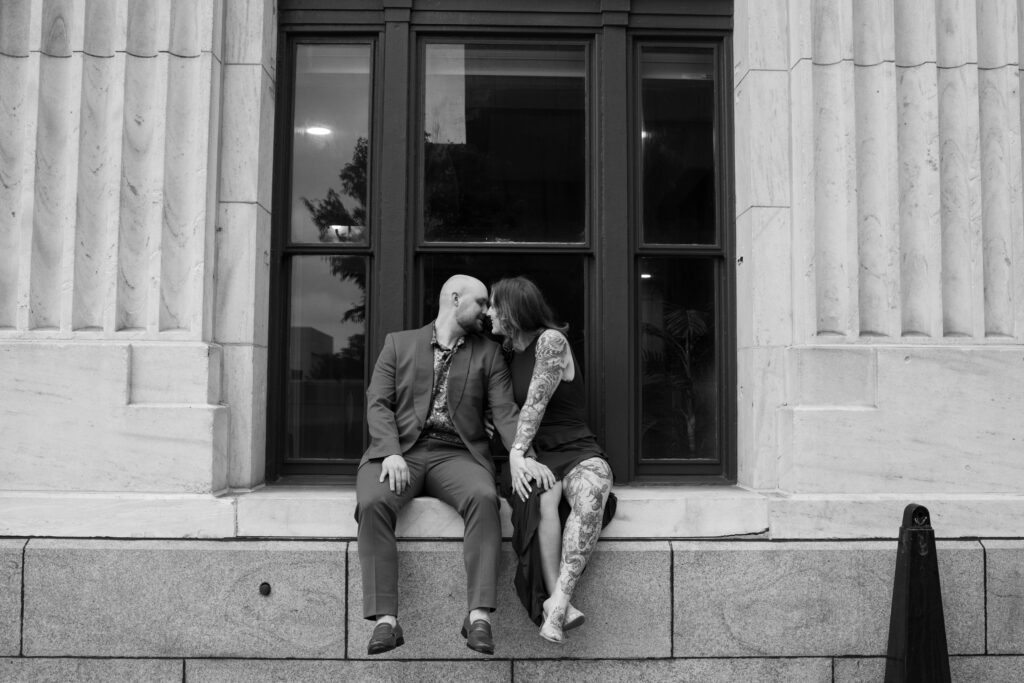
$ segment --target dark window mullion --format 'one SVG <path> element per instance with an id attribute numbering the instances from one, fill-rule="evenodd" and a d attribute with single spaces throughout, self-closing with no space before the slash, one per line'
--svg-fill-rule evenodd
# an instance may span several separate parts
<path id="1" fill-rule="evenodd" d="M 594 171 L 597 202 L 597 224 L 595 228 L 598 258 L 598 271 L 595 282 L 601 315 L 594 323 L 593 330 L 605 330 L 596 336 L 596 357 L 604 374 L 592 373 L 591 405 L 599 406 L 601 418 L 596 423 L 617 479 L 628 482 L 634 475 L 632 420 L 635 402 L 632 359 L 635 347 L 631 332 L 631 265 L 628 256 L 631 247 L 629 197 L 629 136 L 622 133 L 630 129 L 629 98 L 622 95 L 628 91 L 629 42 L 624 26 L 606 26 L 602 32 L 598 54 L 598 78 L 591 102 L 602 111 L 596 133 L 600 167 Z"/>
<path id="2" fill-rule="evenodd" d="M 377 183 L 374 193 L 379 221 L 373 244 L 377 253 L 371 292 L 370 333 L 367 348 L 369 365 L 371 369 L 386 333 L 406 327 L 405 304 L 411 291 L 407 250 L 410 162 L 409 154 L 410 72 L 410 28 L 407 22 L 392 21 L 386 24 L 383 41 L 383 72 L 379 87 L 382 94 L 380 112 L 375 119 L 379 123 Z"/>

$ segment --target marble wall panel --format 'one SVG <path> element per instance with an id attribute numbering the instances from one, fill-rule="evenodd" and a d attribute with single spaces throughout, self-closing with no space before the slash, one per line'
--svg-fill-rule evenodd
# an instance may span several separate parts
<path id="1" fill-rule="evenodd" d="M 876 348 L 878 368 L 877 410 L 850 407 L 825 410 L 799 407 L 793 410 L 792 441 L 787 448 L 794 478 L 789 484 L 793 493 L 832 492 L 1009 493 L 1020 491 L 1019 444 L 1024 438 L 1019 416 L 1024 409 L 1018 388 L 1024 379 L 1024 356 L 1015 348 L 948 348 Z"/>
<path id="2" fill-rule="evenodd" d="M 856 168 L 856 146 L 854 112 L 854 66 L 851 60 L 821 63 L 816 53 L 812 76 L 815 138 L 813 164 L 815 170 L 813 198 L 814 256 L 816 299 L 816 333 L 845 336 L 850 333 L 856 323 L 857 233 L 857 209 L 855 188 Z"/>
<path id="3" fill-rule="evenodd" d="M 941 227 L 939 221 L 940 191 L 938 131 L 937 79 L 934 61 L 897 69 L 899 182 L 900 204 L 899 222 L 900 226 L 901 269 L 900 273 L 902 328 L 903 335 L 932 337 L 941 336 Z M 902 3 L 897 3 L 897 18 Z"/>
<path id="4" fill-rule="evenodd" d="M 793 342 L 792 292 L 792 230 L 790 210 L 785 208 L 767 208 L 753 207 L 750 212 L 751 248 L 749 257 L 744 264 L 751 279 L 752 294 L 753 336 L 752 343 L 758 347 L 787 345 Z"/>
<path id="5" fill-rule="evenodd" d="M 53 18 L 51 27 L 56 35 L 50 39 L 51 48 L 60 56 L 40 55 L 38 124 L 35 154 L 35 172 L 32 190 L 34 196 L 29 287 L 29 315 L 31 328 L 59 329 L 70 324 L 70 294 L 69 277 L 74 249 L 74 229 L 77 186 L 78 146 L 82 76 L 82 53 L 63 55 L 69 49 L 58 18 Z"/>
<path id="6" fill-rule="evenodd" d="M 177 683 L 183 679 L 184 662 L 177 660 L 143 659 L 28 658 L 0 659 L 0 680 L 17 681 L 24 683 L 45 683 L 56 681 L 67 683 L 106 683 L 110 681 L 146 681 L 150 683 Z"/>
<path id="7" fill-rule="evenodd" d="M 853 58 L 857 66 L 877 66 L 885 62 L 893 62 L 895 58 L 894 14 L 891 2 L 887 0 L 860 0 L 853 3 L 852 29 L 853 33 Z"/>
<path id="8" fill-rule="evenodd" d="M 986 605 L 988 622 L 987 637 L 988 652 L 995 654 L 1024 654 L 1024 540 L 984 540 L 983 544 L 986 554 Z"/>
<path id="9" fill-rule="evenodd" d="M 982 220 L 978 101 L 978 72 L 974 64 L 938 69 L 940 156 L 943 329 L 945 335 L 977 336 L 983 332 L 984 312 L 982 277 Z"/>
<path id="10" fill-rule="evenodd" d="M 270 213 L 257 203 L 224 203 L 218 206 L 218 228 L 216 232 L 217 276 L 215 319 L 215 338 L 222 343 L 254 344 L 264 346 L 267 342 L 269 310 Z"/>
<path id="11" fill-rule="evenodd" d="M 792 70 L 801 60 L 811 61 L 813 54 L 813 23 L 812 0 L 787 0 L 787 17 L 789 44 L 789 66 Z"/>
<path id="12" fill-rule="evenodd" d="M 737 398 L 737 448 L 738 454 L 737 481 L 740 485 L 761 490 L 772 490 L 778 488 L 778 457 L 779 451 L 778 410 L 786 402 L 785 379 L 785 351 L 781 348 L 762 348 L 758 349 L 741 349 L 737 355 L 737 375 L 738 379 Z"/>
<path id="13" fill-rule="evenodd" d="M 895 536 L 904 510 L 910 500 L 929 508 L 933 527 L 940 538 L 1005 537 L 1020 533 L 1017 521 L 1024 512 L 1024 497 L 1016 494 L 928 494 L 914 493 L 858 494 L 824 493 L 773 496 L 769 497 L 769 515 L 772 538 L 795 539 L 861 538 L 868 539 Z"/>
<path id="14" fill-rule="evenodd" d="M 978 60 L 978 46 L 977 3 L 972 0 L 945 0 L 936 4 L 936 61 L 939 68 L 954 69 L 972 63 L 976 64 Z"/>
<path id="15" fill-rule="evenodd" d="M 25 577 L 24 651 L 27 656 L 335 658 L 345 657 L 345 544 L 328 543 L 163 541 L 111 541 L 33 540 L 26 550 Z M 259 589 L 264 581 L 272 591 L 264 597 Z"/>
<path id="16" fill-rule="evenodd" d="M 735 228 L 735 274 L 737 291 L 752 294 L 748 296 L 737 297 L 735 304 L 736 345 L 738 349 L 750 349 L 753 345 L 754 332 L 753 287 L 753 269 L 748 267 L 748 260 L 752 258 L 752 233 L 754 208 L 750 207 L 736 217 Z"/>
<path id="17" fill-rule="evenodd" d="M 831 65 L 853 59 L 854 43 L 853 2 L 849 0 L 832 1 L 828 0 L 813 0 L 811 11 L 813 42 L 812 46 L 814 63 L 820 65 Z"/>
<path id="18" fill-rule="evenodd" d="M 268 211 L 270 206 L 272 144 L 268 143 L 273 139 L 274 85 L 261 65 L 246 65 L 226 64 L 223 70 L 222 140 L 220 154 L 220 198 L 222 202 L 257 203 Z M 268 141 L 267 144 L 254 144 L 254 140 Z"/>
<path id="19" fill-rule="evenodd" d="M 734 7 L 734 78 L 737 83 L 745 76 L 748 70 L 786 70 L 789 66 L 789 34 L 787 0 L 739 0 Z"/>
<path id="20" fill-rule="evenodd" d="M 9 432 L 7 446 L 20 457 L 0 460 L 0 486 L 8 490 L 32 490 L 212 492 L 225 487 L 227 460 L 227 407 L 215 405 L 128 405 L 129 373 L 129 350 L 127 345 L 67 343 L 14 343 L 0 347 L 0 374 L 6 378 L 8 389 L 0 394 L 0 404 L 10 423 L 24 426 Z"/>
<path id="21" fill-rule="evenodd" d="M 231 488 L 252 488 L 263 482 L 265 474 L 266 402 L 267 351 L 265 347 L 237 344 L 230 344 L 223 347 L 224 373 L 224 401 L 230 410 L 228 449 L 229 470 L 228 483 Z"/>
<path id="22" fill-rule="evenodd" d="M 158 323 L 160 243 L 163 207 L 163 189 L 168 55 L 164 53 L 148 57 L 132 53 L 132 32 L 129 32 L 129 53 L 126 60 L 120 220 L 118 238 L 118 261 L 116 329 L 137 329 L 155 331 Z M 134 10 L 138 15 L 137 22 L 152 17 L 141 10 Z M 155 9 L 164 3 L 152 3 Z"/>
<path id="23" fill-rule="evenodd" d="M 169 61 L 164 162 L 163 215 L 160 248 L 160 330 L 186 330 L 198 338 L 202 333 L 202 315 L 205 232 L 207 228 L 207 192 L 213 189 L 209 185 L 209 129 L 212 65 L 212 55 L 205 53 L 190 57 L 173 56 Z M 181 41 L 195 43 L 189 47 L 198 50 L 198 41 Z"/>
<path id="24" fill-rule="evenodd" d="M 0 655 L 18 655 L 21 647 L 22 581 L 22 570 L 23 550 L 26 543 L 25 539 L 0 539 Z"/>
<path id="25" fill-rule="evenodd" d="M 877 402 L 878 367 L 875 350 L 868 348 L 850 348 L 841 346 L 789 348 L 786 353 L 787 393 L 789 403 L 798 406 L 854 406 L 875 407 Z"/>
<path id="26" fill-rule="evenodd" d="M 172 6 L 177 0 L 154 0 L 147 2 L 128 2 L 126 51 L 131 55 L 137 57 L 156 57 L 159 53 L 168 51 L 170 44 Z"/>
<path id="27" fill-rule="evenodd" d="M 739 214 L 751 206 L 788 206 L 790 201 L 789 188 L 790 169 L 789 164 L 789 79 L 787 73 L 779 71 L 756 71 L 748 74 L 736 87 L 734 98 L 736 111 L 736 122 L 735 126 L 737 153 L 745 162 L 736 167 L 736 204 Z"/>
<path id="28" fill-rule="evenodd" d="M 895 57 L 897 66 L 906 67 L 913 67 L 927 63 L 934 63 L 936 59 L 936 5 L 932 3 L 921 3 L 916 0 L 894 0 L 895 44 Z"/>
<path id="29" fill-rule="evenodd" d="M 34 87 L 38 85 L 39 53 L 31 57 L 17 54 L 28 45 L 19 45 L 13 31 L 4 31 L 4 49 L 0 49 L 0 101 L 0 206 L 5 207 L 0 213 L 0 328 L 13 328 L 19 325 L 19 311 L 28 308 L 22 305 L 22 299 L 27 296 L 27 286 L 22 286 L 23 279 L 27 283 L 27 263 L 21 263 L 30 252 L 32 204 L 31 185 L 34 174 L 35 114 L 37 99 Z M 0 31 L 7 27 L 4 23 L 25 20 L 28 12 L 27 4 L 1 4 Z"/>
<path id="30" fill-rule="evenodd" d="M 82 108 L 76 213 L 72 323 L 72 330 L 87 329 L 114 330 L 114 304 L 117 284 L 118 214 L 120 208 L 121 162 L 124 116 L 121 92 L 125 74 L 125 58 L 123 53 L 114 54 L 111 49 L 111 54 L 96 56 L 86 54 L 83 59 Z M 113 7 L 109 4 L 96 7 Z"/>
<path id="31" fill-rule="evenodd" d="M 129 402 L 133 404 L 151 403 L 180 404 L 217 404 L 221 402 L 221 373 L 223 349 L 219 346 L 200 343 L 139 342 L 130 344 L 131 354 L 130 385 Z"/>
<path id="32" fill-rule="evenodd" d="M 120 52 L 125 52 L 127 44 L 128 0 L 91 0 L 85 4 L 85 22 L 86 26 L 83 50 L 89 57 L 109 58 Z"/>
<path id="33" fill-rule="evenodd" d="M 69 57 L 75 52 L 81 52 L 84 44 L 85 14 L 85 4 L 75 0 L 48 0 L 41 3 L 40 14 L 41 22 L 40 51 L 46 55 L 56 57 Z"/>
<path id="34" fill-rule="evenodd" d="M 561 647 L 542 641 L 512 589 L 515 556 L 508 544 L 504 546 L 498 583 L 498 606 L 493 622 L 497 656 L 524 659 L 560 657 L 577 658 L 609 657 L 638 658 L 666 657 L 670 655 L 670 630 L 664 627 L 670 621 L 670 556 L 668 543 L 602 542 L 593 554 L 575 592 L 572 603 L 588 616 L 578 638 L 571 638 Z M 374 658 L 378 660 L 419 658 L 478 659 L 482 656 L 467 648 L 458 632 L 466 612 L 466 590 L 461 543 L 399 543 L 399 582 L 401 619 L 406 645 Z M 349 545 L 349 658 L 367 658 L 365 647 L 373 625 L 362 618 L 362 589 L 356 544 Z M 661 624 L 663 628 L 651 628 L 651 624 Z"/>
<path id="35" fill-rule="evenodd" d="M 874 655 L 885 654 L 896 553 L 894 543 L 718 543 L 674 542 L 674 657 Z M 983 564 L 982 549 L 978 543 L 948 542 L 939 546 L 938 553 L 949 652 L 978 654 L 984 651 Z"/>
<path id="36" fill-rule="evenodd" d="M 900 332 L 899 309 L 899 246 L 897 161 L 895 155 L 897 145 L 895 85 L 895 67 L 891 62 L 883 60 L 891 46 L 872 45 L 862 49 L 866 60 L 880 60 L 873 64 L 855 68 L 856 201 L 857 207 L 857 330 L 860 335 L 895 336 Z M 882 18 L 872 16 L 879 24 Z M 858 3 L 857 8 L 867 7 Z M 877 4 L 871 8 L 877 12 Z"/>
<path id="37" fill-rule="evenodd" d="M 1010 65 L 1016 66 L 1018 62 L 1018 27 L 1020 6 L 1016 3 L 993 0 L 979 0 L 976 10 L 977 33 L 980 38 L 977 43 L 977 61 L 979 69 L 996 69 Z"/>
<path id="38" fill-rule="evenodd" d="M 1016 309 L 1021 307 L 1015 300 L 1015 264 L 1019 263 L 1018 253 L 1021 240 L 1014 227 L 1022 224 L 1021 195 L 1021 155 L 1005 150 L 1021 150 L 1019 80 L 1016 65 L 990 69 L 979 69 L 978 82 L 980 106 L 982 212 L 982 248 L 984 261 L 985 333 L 990 336 L 1015 336 Z"/>
<path id="39" fill-rule="evenodd" d="M 30 29 L 33 4 L 33 0 L 11 0 L 0 4 L 0 54 L 12 57 L 24 57 L 28 55 L 30 48 Z"/>
<path id="40" fill-rule="evenodd" d="M 791 181 L 792 253 L 794 335 L 796 342 L 812 338 L 816 332 L 815 206 L 815 147 L 808 135 L 791 135 L 790 153 L 791 163 Z M 813 131 L 815 112 L 813 85 L 815 66 L 808 60 L 802 60 L 792 68 L 789 79 L 791 128 L 795 131 Z"/>
<path id="41" fill-rule="evenodd" d="M 272 79 L 276 79 L 276 3 L 271 0 L 225 0 L 225 9 L 224 62 L 230 64 L 262 64 Z"/>

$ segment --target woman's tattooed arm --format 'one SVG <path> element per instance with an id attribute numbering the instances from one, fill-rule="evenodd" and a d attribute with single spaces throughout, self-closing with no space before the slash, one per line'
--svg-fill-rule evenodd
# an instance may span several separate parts
<path id="1" fill-rule="evenodd" d="M 536 344 L 535 363 L 526 399 L 520 413 L 515 440 L 515 443 L 528 447 L 536 434 L 549 401 L 561 380 L 567 365 L 568 344 L 565 336 L 555 330 L 545 330 L 540 336 Z"/>

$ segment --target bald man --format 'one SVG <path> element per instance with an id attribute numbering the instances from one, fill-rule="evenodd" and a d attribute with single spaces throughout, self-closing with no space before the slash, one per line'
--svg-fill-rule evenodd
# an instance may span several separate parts
<path id="1" fill-rule="evenodd" d="M 442 286 L 437 320 L 420 329 L 387 334 L 367 392 L 367 419 L 371 442 L 360 463 L 357 478 L 358 545 L 363 583 L 364 617 L 376 622 L 367 653 L 380 654 L 405 643 L 401 627 L 397 622 L 397 555 L 395 528 L 398 512 L 411 498 L 423 494 L 437 497 L 457 510 L 465 521 L 464 558 L 467 580 L 467 615 L 460 630 L 470 648 L 489 655 L 495 651 L 489 616 L 496 606 L 496 588 L 501 539 L 498 502 L 488 437 L 484 427 L 486 410 L 490 410 L 494 425 L 506 447 L 513 445 L 518 415 L 513 396 L 509 371 L 498 344 L 476 333 L 482 332 L 489 296 L 484 284 L 475 278 L 456 274 Z"/>

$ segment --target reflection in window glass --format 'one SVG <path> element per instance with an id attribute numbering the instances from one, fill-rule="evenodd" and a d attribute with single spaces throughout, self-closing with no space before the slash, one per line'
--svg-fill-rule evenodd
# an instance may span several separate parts
<path id="1" fill-rule="evenodd" d="M 423 286 L 422 307 L 422 324 L 436 317 L 441 287 L 452 274 L 461 273 L 476 277 L 489 287 L 503 277 L 523 276 L 532 280 L 541 290 L 552 309 L 557 321 L 569 323 L 568 337 L 581 366 L 584 361 L 584 314 L 586 303 L 586 295 L 584 286 L 583 257 L 578 255 L 528 254 L 505 253 L 501 254 L 441 254 L 422 257 Z"/>
<path id="2" fill-rule="evenodd" d="M 370 96 L 371 46 L 366 44 L 299 44 L 296 55 L 291 205 L 291 241 L 307 243 L 334 242 L 362 244 L 366 242 Z"/>
<path id="3" fill-rule="evenodd" d="M 715 351 L 715 262 L 711 259 L 658 257 L 639 259 L 637 272 L 639 293 L 641 405 L 641 459 L 717 459 L 719 426 L 718 391 Z"/>
<path id="4" fill-rule="evenodd" d="M 299 256 L 291 260 L 291 316 L 289 332 L 287 399 L 287 459 L 359 459 L 363 451 L 365 352 L 365 327 L 366 258 L 354 256 Z"/>
<path id="5" fill-rule="evenodd" d="M 583 46 L 550 46 L 451 44 L 427 44 L 425 50 L 424 115 L 424 222 L 427 241 L 582 242 L 585 228 L 586 184 L 585 50 Z"/>
<path id="6" fill-rule="evenodd" d="M 650 244 L 712 244 L 716 242 L 714 151 L 714 71 L 711 51 L 648 47 L 642 50 L 640 62 L 642 107 L 642 214 L 643 242 Z"/>

